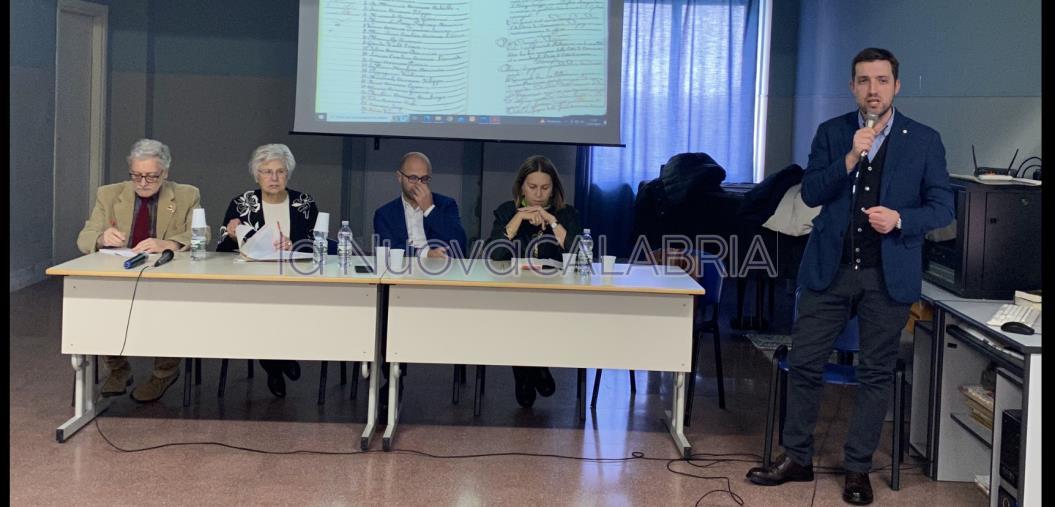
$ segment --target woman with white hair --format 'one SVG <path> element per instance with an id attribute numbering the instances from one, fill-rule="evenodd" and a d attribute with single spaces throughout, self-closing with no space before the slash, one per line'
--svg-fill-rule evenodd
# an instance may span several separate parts
<path id="1" fill-rule="evenodd" d="M 319 211 L 311 195 L 286 187 L 296 165 L 295 159 L 287 146 L 283 144 L 266 144 L 254 149 L 249 165 L 250 172 L 258 184 L 258 188 L 244 192 L 232 199 L 223 219 L 217 252 L 235 252 L 254 234 L 266 226 L 275 226 L 276 248 L 311 251 L 312 231 Z M 295 360 L 259 360 L 268 375 L 268 388 L 276 397 L 285 397 L 286 389 L 283 374 L 294 381 L 300 378 L 300 366 Z"/>

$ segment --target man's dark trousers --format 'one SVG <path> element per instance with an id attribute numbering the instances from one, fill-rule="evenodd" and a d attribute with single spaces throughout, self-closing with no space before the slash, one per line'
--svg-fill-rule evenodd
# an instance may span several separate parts
<path id="1" fill-rule="evenodd" d="M 793 331 L 791 348 L 788 355 L 789 365 L 787 409 L 783 437 L 783 446 L 788 456 L 798 463 L 805 465 L 811 464 L 815 449 L 813 439 L 823 387 L 822 376 L 823 368 L 832 354 L 834 342 L 855 309 L 860 329 L 860 349 L 856 371 L 858 383 L 855 403 L 844 450 L 844 466 L 848 471 L 868 473 L 872 465 L 872 456 L 877 446 L 890 399 L 894 368 L 898 355 L 901 330 L 907 322 L 910 306 L 889 298 L 880 267 L 856 269 L 842 265 L 830 287 L 821 292 L 803 287 L 799 296 L 797 318 Z"/>

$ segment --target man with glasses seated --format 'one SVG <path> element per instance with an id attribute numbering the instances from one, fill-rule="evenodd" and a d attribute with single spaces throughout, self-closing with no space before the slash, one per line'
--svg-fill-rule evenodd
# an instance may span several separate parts
<path id="1" fill-rule="evenodd" d="M 409 152 L 402 157 L 395 176 L 402 189 L 401 196 L 378 208 L 374 215 L 374 230 L 382 244 L 388 243 L 390 249 L 405 249 L 407 256 L 434 257 L 444 257 L 453 255 L 450 245 L 457 243 L 459 249 L 467 249 L 466 236 L 460 217 L 457 202 L 452 198 L 433 192 L 429 186 L 432 178 L 432 166 L 427 156 L 419 152 Z"/>
<path id="2" fill-rule="evenodd" d="M 432 178 L 432 164 L 425 154 L 418 152 L 409 152 L 402 157 L 395 176 L 401 187 L 401 196 L 378 208 L 375 212 L 373 221 L 375 233 L 382 246 L 386 245 L 393 249 L 404 249 L 407 256 L 440 257 L 454 256 L 464 249 L 468 249 L 465 231 L 461 222 L 457 202 L 452 198 L 433 192 L 429 186 Z M 382 367 L 385 383 L 381 388 L 379 405 L 383 410 L 388 404 L 387 361 Z M 399 396 L 401 397 L 404 385 L 401 381 Z M 401 371 L 404 376 L 408 370 L 405 366 Z M 457 251 L 451 248 L 457 243 Z"/>
<path id="3" fill-rule="evenodd" d="M 142 138 L 134 144 L 127 158 L 131 180 L 99 187 L 94 207 L 77 240 L 78 248 L 84 253 L 91 253 L 103 248 L 129 248 L 137 252 L 158 253 L 168 249 L 175 251 L 188 250 L 190 242 L 192 210 L 200 206 L 200 193 L 197 187 L 167 181 L 171 158 L 169 147 L 159 141 Z M 154 363 L 153 374 L 149 381 L 141 384 L 132 391 L 131 396 L 137 402 L 150 402 L 158 400 L 178 378 L 180 357 L 156 357 Z M 134 381 L 127 358 L 119 356 L 105 356 L 104 361 L 110 371 L 101 388 L 101 396 L 122 395 Z"/>

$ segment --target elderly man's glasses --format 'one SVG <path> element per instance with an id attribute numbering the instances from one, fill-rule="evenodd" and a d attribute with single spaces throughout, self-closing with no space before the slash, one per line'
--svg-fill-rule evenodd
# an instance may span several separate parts
<path id="1" fill-rule="evenodd" d="M 423 176 L 411 175 L 406 174 L 401 171 L 396 171 L 412 183 L 416 183 L 420 181 L 422 183 L 426 184 L 430 182 L 432 178 L 430 175 Z"/>
<path id="2" fill-rule="evenodd" d="M 129 172 L 129 175 L 133 181 L 138 183 L 144 180 L 148 183 L 155 183 L 161 178 L 161 173 L 149 174 L 140 174 L 132 172 Z"/>
<path id="3" fill-rule="evenodd" d="M 283 168 L 283 169 L 274 170 L 270 169 L 264 170 L 258 170 L 258 174 L 266 178 L 270 178 L 274 176 L 281 178 L 288 176 L 288 170 Z"/>

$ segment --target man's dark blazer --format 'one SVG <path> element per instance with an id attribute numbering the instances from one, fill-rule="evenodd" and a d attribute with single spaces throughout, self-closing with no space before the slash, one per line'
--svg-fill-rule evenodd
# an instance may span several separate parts
<path id="1" fill-rule="evenodd" d="M 946 167 L 945 152 L 939 133 L 895 111 L 893 124 L 885 141 L 888 145 L 881 177 L 879 204 L 899 212 L 903 226 L 883 236 L 881 242 L 881 268 L 888 294 L 893 300 L 903 303 L 914 303 L 920 298 L 922 278 L 922 243 L 926 232 L 949 224 L 954 216 L 954 201 Z M 813 221 L 813 227 L 800 268 L 798 285 L 819 291 L 826 289 L 833 281 L 842 259 L 844 238 L 850 223 L 852 200 L 851 191 L 855 175 L 846 171 L 844 158 L 852 146 L 853 137 L 858 128 L 858 111 L 827 120 L 820 125 L 813 140 L 807 168 L 802 179 L 801 195 L 805 204 L 812 207 L 823 206 L 820 213 Z"/>
<path id="2" fill-rule="evenodd" d="M 459 251 L 464 253 L 468 247 L 466 235 L 460 217 L 456 201 L 449 197 L 433 192 L 433 203 L 435 207 L 431 213 L 423 218 L 425 234 L 428 241 L 442 241 L 447 248 L 448 256 L 457 256 Z M 406 255 L 418 255 L 416 250 L 407 246 L 409 235 L 407 229 L 402 197 L 398 197 L 376 210 L 373 218 L 374 230 L 381 242 L 390 241 L 390 248 L 407 250 Z M 457 242 L 458 251 L 452 251 L 452 242 Z"/>

